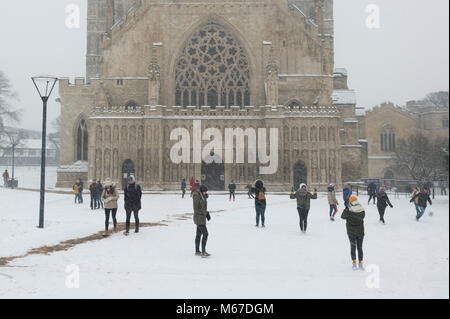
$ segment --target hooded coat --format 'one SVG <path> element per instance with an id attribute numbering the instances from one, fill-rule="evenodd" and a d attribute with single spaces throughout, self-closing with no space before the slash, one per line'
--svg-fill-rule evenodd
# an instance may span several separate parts
<path id="1" fill-rule="evenodd" d="M 354 202 L 349 204 L 349 206 L 345 208 L 341 216 L 342 219 L 346 220 L 346 224 L 347 232 L 348 236 L 357 237 L 363 237 L 365 234 L 364 224 L 365 212 L 364 208 L 358 202 Z"/>
<path id="2" fill-rule="evenodd" d="M 128 184 L 124 191 L 125 209 L 126 211 L 130 211 L 132 210 L 136 211 L 141 209 L 141 201 L 142 193 L 140 185 L 136 185 L 136 183 L 131 183 L 133 184 Z"/>
<path id="3" fill-rule="evenodd" d="M 208 214 L 207 207 L 207 200 L 203 194 L 198 190 L 197 190 L 192 193 L 193 203 L 194 214 L 193 219 L 195 224 L 198 225 L 206 225 L 207 215 Z"/>
<path id="4" fill-rule="evenodd" d="M 255 183 L 255 187 L 251 189 L 251 191 L 254 195 L 255 193 L 255 206 L 266 206 L 267 202 L 266 203 L 266 199 L 261 200 L 260 198 L 259 200 L 259 194 L 263 192 L 264 196 L 265 199 L 266 189 L 263 185 L 263 182 L 259 180 Z"/>
<path id="5" fill-rule="evenodd" d="M 101 197 L 104 203 L 104 208 L 107 209 L 116 209 L 118 208 L 118 204 L 117 202 L 119 198 L 119 194 L 116 188 L 114 186 L 110 188 L 109 187 L 105 187 L 104 189 Z"/>

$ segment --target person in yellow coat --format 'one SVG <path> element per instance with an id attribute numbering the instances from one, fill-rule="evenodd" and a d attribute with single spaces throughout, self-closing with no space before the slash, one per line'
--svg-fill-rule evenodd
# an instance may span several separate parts
<path id="1" fill-rule="evenodd" d="M 80 190 L 81 186 L 78 180 L 77 181 L 73 186 L 73 192 L 75 196 L 75 205 L 78 201 L 79 203 Z"/>

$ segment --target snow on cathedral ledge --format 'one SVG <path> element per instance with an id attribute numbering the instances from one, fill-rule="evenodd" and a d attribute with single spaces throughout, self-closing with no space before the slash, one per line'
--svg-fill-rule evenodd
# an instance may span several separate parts
<path id="1" fill-rule="evenodd" d="M 356 105 L 356 92 L 353 90 L 335 90 L 332 95 L 333 104 L 336 105 Z"/>
<path id="2" fill-rule="evenodd" d="M 88 172 L 88 162 L 82 161 L 78 161 L 71 165 L 63 165 L 58 168 L 57 172 Z"/>

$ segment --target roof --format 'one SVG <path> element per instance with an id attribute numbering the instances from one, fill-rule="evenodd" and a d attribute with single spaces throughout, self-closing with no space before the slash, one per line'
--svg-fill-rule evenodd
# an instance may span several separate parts
<path id="1" fill-rule="evenodd" d="M 42 147 L 42 140 L 40 139 L 23 139 L 18 147 L 18 148 L 23 149 L 41 149 Z M 56 149 L 54 143 L 53 143 L 47 139 L 47 145 L 46 149 Z"/>
<path id="2" fill-rule="evenodd" d="M 351 104 L 355 105 L 357 104 L 356 97 L 356 92 L 353 90 L 335 90 L 332 95 L 333 104 L 336 105 L 347 105 Z"/>
<path id="3" fill-rule="evenodd" d="M 334 74 L 337 75 L 348 76 L 348 72 L 347 69 L 343 68 L 335 68 L 334 70 Z"/>

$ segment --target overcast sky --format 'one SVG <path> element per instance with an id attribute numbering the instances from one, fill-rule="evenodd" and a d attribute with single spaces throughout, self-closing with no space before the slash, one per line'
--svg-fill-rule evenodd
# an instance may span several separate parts
<path id="1" fill-rule="evenodd" d="M 358 104 L 365 107 L 371 107 L 388 100 L 400 105 L 411 99 L 420 99 L 429 92 L 449 89 L 449 14 L 449 0 L 335 0 L 335 66 L 348 68 L 350 87 L 357 90 Z M 13 104 L 24 110 L 21 127 L 41 130 L 42 105 L 30 78 L 34 74 L 50 74 L 63 77 L 85 76 L 86 28 L 86 0 L 0 0 L 0 67 L 11 81 L 21 100 Z M 70 3 L 79 5 L 81 12 L 81 29 L 70 29 L 66 27 L 66 8 Z M 371 29 L 366 26 L 366 20 L 369 15 L 366 11 L 368 4 L 376 4 L 380 10 L 380 29 Z M 60 114 L 60 105 L 53 101 L 59 96 L 56 90 L 49 105 L 49 123 Z"/>

